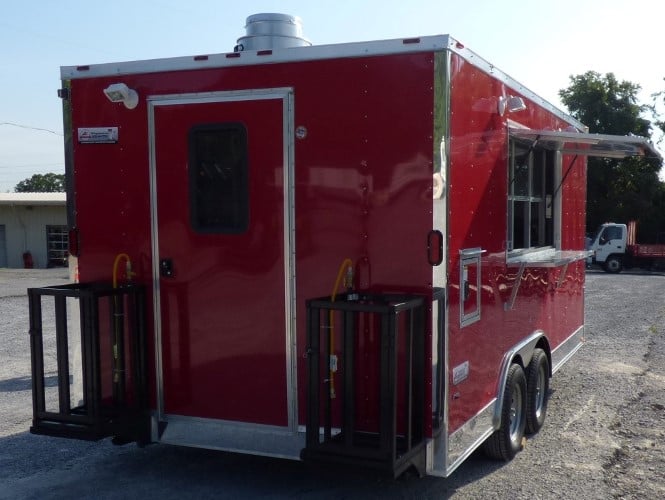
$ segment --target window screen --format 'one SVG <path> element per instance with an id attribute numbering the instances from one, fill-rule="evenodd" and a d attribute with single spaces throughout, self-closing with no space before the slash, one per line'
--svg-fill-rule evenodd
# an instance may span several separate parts
<path id="1" fill-rule="evenodd" d="M 202 125 L 193 126 L 189 134 L 189 163 L 191 224 L 195 231 L 203 233 L 224 233 L 237 234 L 247 230 L 249 221 L 247 144 L 247 134 L 244 125 L 239 123 L 226 123 L 222 124 Z"/>

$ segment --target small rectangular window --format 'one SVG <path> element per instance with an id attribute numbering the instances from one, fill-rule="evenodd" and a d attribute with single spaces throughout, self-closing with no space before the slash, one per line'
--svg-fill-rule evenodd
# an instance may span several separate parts
<path id="1" fill-rule="evenodd" d="M 469 248 L 460 251 L 460 300 L 460 327 L 465 327 L 481 319 L 481 292 L 482 288 L 481 271 L 481 256 L 484 251 L 479 248 Z"/>
<path id="2" fill-rule="evenodd" d="M 513 196 L 529 196 L 529 175 L 530 167 L 529 156 L 526 149 L 519 150 L 515 147 L 515 160 L 513 164 Z"/>
<path id="3" fill-rule="evenodd" d="M 246 128 L 241 123 L 224 123 L 193 126 L 189 134 L 190 215 L 193 229 L 201 233 L 217 233 L 236 234 L 244 232 L 248 229 L 249 221 L 248 158 Z"/>

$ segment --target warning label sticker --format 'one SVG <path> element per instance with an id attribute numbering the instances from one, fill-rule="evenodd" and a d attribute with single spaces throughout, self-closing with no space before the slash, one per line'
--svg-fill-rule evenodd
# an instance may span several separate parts
<path id="1" fill-rule="evenodd" d="M 83 128 L 78 128 L 78 139 L 79 143 L 118 143 L 118 127 L 85 127 Z"/>

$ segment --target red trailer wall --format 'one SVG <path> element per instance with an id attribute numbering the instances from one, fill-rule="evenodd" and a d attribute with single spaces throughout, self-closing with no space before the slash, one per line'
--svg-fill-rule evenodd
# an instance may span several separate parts
<path id="1" fill-rule="evenodd" d="M 120 141 L 116 144 L 78 144 L 74 138 L 74 162 L 76 198 L 76 223 L 80 232 L 80 281 L 110 280 L 114 256 L 127 251 L 134 262 L 135 280 L 151 289 L 152 281 L 148 136 L 146 96 L 152 95 L 283 87 L 294 87 L 295 127 L 307 127 L 307 138 L 295 141 L 295 195 L 298 401 L 300 422 L 304 424 L 306 380 L 305 337 L 305 299 L 331 294 L 339 266 L 345 257 L 353 259 L 359 271 L 356 279 L 361 289 L 430 293 L 432 279 L 425 248 L 427 232 L 431 230 L 433 59 L 432 53 L 411 54 L 144 74 L 71 80 L 71 92 L 74 133 L 77 127 L 119 126 Z M 109 102 L 102 92 L 105 87 L 120 80 L 139 92 L 139 107 L 133 110 Z M 365 425 L 374 426 L 378 413 L 378 396 L 371 393 L 377 382 L 369 372 L 358 396 L 367 398 Z M 378 341 L 369 339 L 369 351 L 378 349 Z M 172 200 L 187 210 L 188 200 Z"/>
<path id="2" fill-rule="evenodd" d="M 545 331 L 553 349 L 583 324 L 583 304 L 584 264 L 580 262 L 568 266 L 563 287 L 554 287 L 562 268 L 549 269 L 526 268 L 513 310 L 504 311 L 504 303 L 508 302 L 517 272 L 517 267 L 506 267 L 508 156 L 507 118 L 533 129 L 563 129 L 569 125 L 536 103 L 524 98 L 528 110 L 502 116 L 496 112 L 496 100 L 500 96 L 521 94 L 453 53 L 451 61 L 451 96 L 448 228 L 449 319 L 449 430 L 454 431 L 476 414 L 496 395 L 498 377 L 503 355 L 507 350 L 538 329 Z M 562 250 L 584 249 L 585 161 L 577 159 L 562 188 Z M 486 250 L 482 258 L 482 297 L 481 320 L 460 329 L 459 312 L 459 250 L 475 247 Z M 453 386 L 451 369 L 469 360 L 470 371 L 469 378 Z M 562 169 L 564 173 L 573 159 L 564 156 Z"/>

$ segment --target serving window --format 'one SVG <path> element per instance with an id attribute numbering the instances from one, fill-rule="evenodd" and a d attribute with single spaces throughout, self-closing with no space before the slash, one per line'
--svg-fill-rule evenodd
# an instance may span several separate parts
<path id="1" fill-rule="evenodd" d="M 534 147 L 523 141 L 511 139 L 509 143 L 509 157 L 507 242 L 508 252 L 554 246 L 555 209 L 555 173 L 557 156 L 555 151 Z"/>
<path id="2" fill-rule="evenodd" d="M 576 159 L 582 156 L 613 158 L 625 158 L 631 156 L 646 156 L 660 158 L 660 154 L 649 140 L 645 137 L 592 134 L 568 127 L 565 131 L 530 129 L 514 124 L 509 127 L 508 219 L 507 224 L 507 251 L 520 259 L 532 249 L 560 250 L 561 198 L 561 188 Z M 563 174 L 561 162 L 563 155 L 573 155 L 573 160 Z"/>

